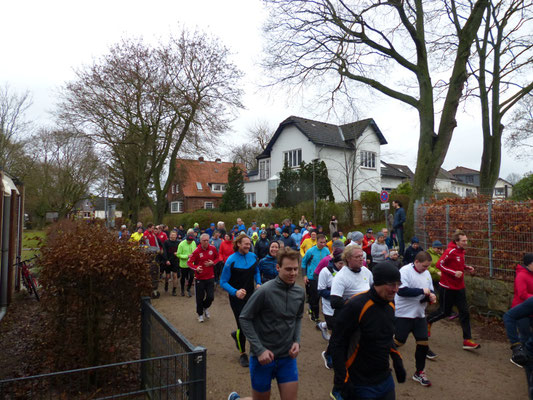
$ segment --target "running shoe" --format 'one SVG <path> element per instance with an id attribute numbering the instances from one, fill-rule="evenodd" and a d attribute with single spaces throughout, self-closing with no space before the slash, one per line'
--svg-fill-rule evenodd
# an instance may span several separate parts
<path id="1" fill-rule="evenodd" d="M 427 378 L 424 371 L 419 371 L 415 373 L 412 378 L 413 380 L 418 382 L 423 386 L 427 386 L 427 387 L 431 386 L 431 383 Z"/>
<path id="2" fill-rule="evenodd" d="M 329 369 L 333 368 L 332 361 L 332 360 L 331 356 L 327 356 L 325 351 L 324 350 L 321 354 L 324 361 L 325 366 L 328 370 Z"/>
<path id="3" fill-rule="evenodd" d="M 204 321 L 204 317 L 205 316 L 201 315 L 199 316 L 198 317 L 198 322 L 203 323 Z"/>
<path id="4" fill-rule="evenodd" d="M 314 321 L 315 318 L 314 317 L 313 313 L 311 309 L 308 309 L 308 315 L 310 320 L 313 321 Z"/>
<path id="5" fill-rule="evenodd" d="M 247 354 L 243 353 L 242 355 L 241 353 L 239 360 L 239 364 L 243 367 L 247 367 L 249 366 L 249 362 Z"/>
<path id="6" fill-rule="evenodd" d="M 189 288 L 187 291 L 187 295 L 189 298 L 192 297 L 191 291 Z"/>
<path id="7" fill-rule="evenodd" d="M 231 336 L 235 342 L 235 343 L 237 350 L 240 350 L 238 341 L 237 337 L 237 333 L 236 331 L 232 331 L 231 334 Z"/>
<path id="8" fill-rule="evenodd" d="M 340 393 L 340 392 L 332 390 L 330 393 L 330 398 L 334 400 L 343 400 L 343 398 Z"/>
<path id="9" fill-rule="evenodd" d="M 433 360 L 437 358 L 438 356 L 438 355 L 434 353 L 431 349 L 428 349 L 428 351 L 426 355 L 426 358 L 430 360 Z"/>
<path id="10" fill-rule="evenodd" d="M 478 349 L 480 348 L 480 344 L 474 342 L 470 339 L 466 339 L 463 343 L 463 349 L 468 350 Z"/>
<path id="11" fill-rule="evenodd" d="M 525 366 L 528 362 L 529 357 L 528 356 L 525 350 L 521 344 L 520 343 L 512 346 L 511 347 L 512 352 L 512 356 L 510 360 L 512 363 L 520 367 L 521 367 Z"/>
<path id="12" fill-rule="evenodd" d="M 227 399 L 228 400 L 237 400 L 242 398 L 237 394 L 239 393 L 233 392 L 231 393 L 230 393 Z"/>
<path id="13" fill-rule="evenodd" d="M 331 340 L 330 339 L 330 335 L 327 328 L 327 323 L 325 322 L 321 322 L 317 324 L 317 328 L 321 331 L 323 339 L 327 341 Z"/>
<path id="14" fill-rule="evenodd" d="M 209 310 L 207 307 L 205 310 L 204 308 L 204 315 L 206 319 L 210 319 L 210 315 Z"/>
<path id="15" fill-rule="evenodd" d="M 185 294 L 184 290 L 181 290 L 181 296 L 184 297 L 185 295 Z"/>

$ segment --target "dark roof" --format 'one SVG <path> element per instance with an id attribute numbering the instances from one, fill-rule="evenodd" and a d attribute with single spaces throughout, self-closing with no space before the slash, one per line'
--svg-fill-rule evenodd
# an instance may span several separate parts
<path id="1" fill-rule="evenodd" d="M 457 167 L 453 169 L 448 171 L 449 172 L 453 175 L 479 175 L 480 173 L 479 171 L 472 169 L 460 166 L 457 166 Z"/>
<path id="2" fill-rule="evenodd" d="M 446 179 L 454 181 L 458 181 L 458 179 L 451 173 L 442 168 L 440 168 L 438 173 L 437 175 L 437 179 Z"/>
<path id="3" fill-rule="evenodd" d="M 410 176 L 389 164 L 383 161 L 381 161 L 382 165 L 381 170 L 381 174 L 382 176 L 386 176 L 405 179 L 409 179 L 411 177 Z"/>
<path id="4" fill-rule="evenodd" d="M 413 179 L 414 178 L 414 174 L 408 166 L 406 165 L 397 164 L 387 163 L 387 165 L 397 170 L 406 175 L 409 179 Z"/>
<path id="5" fill-rule="evenodd" d="M 254 170 L 248 171 L 247 174 L 248 177 L 253 176 L 259 175 L 257 174 L 259 173 L 258 169 L 256 169 Z"/>
<path id="6" fill-rule="evenodd" d="M 387 142 L 374 120 L 370 118 L 339 126 L 327 123 L 294 116 L 290 116 L 280 124 L 266 148 L 257 158 L 259 159 L 269 157 L 273 146 L 279 136 L 286 126 L 295 125 L 309 140 L 316 145 L 341 148 L 353 148 L 350 142 L 360 137 L 366 128 L 370 125 L 376 133 L 381 144 L 387 144 Z"/>

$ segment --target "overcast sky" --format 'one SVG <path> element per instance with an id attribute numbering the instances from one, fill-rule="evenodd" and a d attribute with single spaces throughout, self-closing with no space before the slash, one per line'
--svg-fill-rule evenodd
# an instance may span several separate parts
<path id="1" fill-rule="evenodd" d="M 153 0 L 149 2 L 137 0 L 94 0 L 90 2 L 50 0 L 1 1 L 0 48 L 0 83 L 8 82 L 15 91 L 29 90 L 33 96 L 33 105 L 27 116 L 38 125 L 50 125 L 54 123 L 48 112 L 54 109 L 56 89 L 74 77 L 73 68 L 78 68 L 105 54 L 111 45 L 124 37 L 143 37 L 146 41 L 154 41 L 180 31 L 180 26 L 196 27 L 220 37 L 222 42 L 234 52 L 234 62 L 246 73 L 243 102 L 246 107 L 240 114 L 224 141 L 235 143 L 246 139 L 246 129 L 259 120 L 267 120 L 273 128 L 290 115 L 332 122 L 327 115 L 310 106 L 309 100 L 287 95 L 284 90 L 268 91 L 257 86 L 264 74 L 257 63 L 261 58 L 263 42 L 261 29 L 266 13 L 260 0 Z M 417 114 L 394 101 L 385 101 L 381 99 L 358 106 L 360 119 L 373 117 L 389 144 L 382 147 L 382 160 L 408 165 L 415 170 L 418 136 Z M 475 107 L 471 113 L 461 112 L 451 145 L 443 167 L 448 170 L 460 165 L 479 170 L 482 147 L 482 136 Z M 516 161 L 504 148 L 500 176 L 504 178 L 511 172 L 522 174 L 532 168 L 524 161 Z"/>

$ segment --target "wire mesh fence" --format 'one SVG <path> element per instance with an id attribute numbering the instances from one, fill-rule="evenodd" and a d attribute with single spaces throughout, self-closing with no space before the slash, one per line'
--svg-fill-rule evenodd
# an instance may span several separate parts
<path id="1" fill-rule="evenodd" d="M 206 396 L 206 348 L 195 347 L 160 314 L 150 303 L 149 297 L 142 300 L 141 319 L 141 359 L 137 360 L 19 378 L 0 380 L 0 400 L 37 399 L 59 399 L 88 400 L 121 399 L 188 400 L 193 399 L 204 400 Z"/>
<path id="2" fill-rule="evenodd" d="M 468 238 L 468 245 L 466 249 L 466 263 L 476 268 L 476 275 L 492 277 L 507 280 L 514 279 L 516 265 L 521 262 L 524 253 L 533 252 L 533 201 L 525 202 L 501 201 L 488 201 L 484 202 L 474 202 L 467 204 L 416 204 L 415 221 L 415 233 L 424 249 L 430 248 L 433 241 L 438 240 L 445 244 L 449 243 L 456 228 L 464 231 Z"/>

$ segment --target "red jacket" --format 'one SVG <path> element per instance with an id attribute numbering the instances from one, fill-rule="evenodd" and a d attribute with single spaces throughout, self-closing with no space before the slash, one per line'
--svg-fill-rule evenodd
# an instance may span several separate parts
<path id="1" fill-rule="evenodd" d="M 521 265 L 517 265 L 516 270 L 516 275 L 514 285 L 514 295 L 511 307 L 515 307 L 516 305 L 520 304 L 529 298 L 533 296 L 533 273 L 526 268 Z"/>
<path id="2" fill-rule="evenodd" d="M 219 258 L 218 253 L 216 249 L 213 245 L 208 245 L 207 249 L 204 250 L 200 244 L 194 251 L 188 259 L 187 264 L 191 269 L 195 271 L 195 278 L 198 280 L 206 280 L 214 278 L 214 265 L 218 262 Z M 214 263 L 209 266 L 205 263 L 210 260 Z M 198 266 L 203 268 L 201 273 L 197 271 Z"/>
<path id="3" fill-rule="evenodd" d="M 363 251 L 366 252 L 369 257 L 371 257 L 371 247 L 372 245 L 375 241 L 376 240 L 374 236 L 372 234 L 370 238 L 368 238 L 366 234 L 363 238 L 362 247 Z"/>
<path id="4" fill-rule="evenodd" d="M 465 250 L 458 247 L 453 241 L 449 243 L 448 247 L 438 261 L 436 265 L 438 269 L 442 272 L 441 278 L 439 284 L 443 287 L 448 289 L 459 290 L 463 289 L 465 286 L 464 281 L 465 259 L 464 260 Z M 455 271 L 462 271 L 463 273 L 460 278 L 455 277 Z"/>
<path id="5" fill-rule="evenodd" d="M 148 241 L 148 245 L 152 247 L 160 247 L 158 244 L 157 239 L 153 232 L 146 230 L 143 235 L 143 240 Z"/>
<path id="6" fill-rule="evenodd" d="M 229 256 L 234 253 L 233 246 L 233 241 L 229 240 L 230 241 L 223 240 L 219 247 L 220 259 L 222 261 L 225 263 Z"/>

